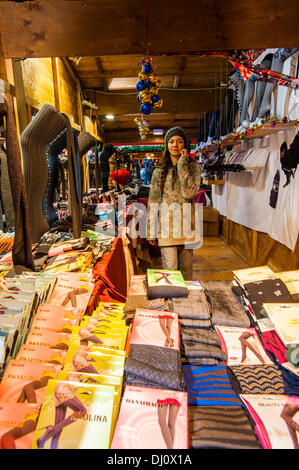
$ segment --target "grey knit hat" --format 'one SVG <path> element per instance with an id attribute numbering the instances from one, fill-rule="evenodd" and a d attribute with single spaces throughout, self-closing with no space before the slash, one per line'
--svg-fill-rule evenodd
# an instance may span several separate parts
<path id="1" fill-rule="evenodd" d="M 172 136 L 179 136 L 183 138 L 184 139 L 185 147 L 188 151 L 189 153 L 190 149 L 190 141 L 189 139 L 182 128 L 178 126 L 176 127 L 174 127 L 168 130 L 165 135 L 165 142 L 166 150 L 168 147 L 168 142 Z"/>

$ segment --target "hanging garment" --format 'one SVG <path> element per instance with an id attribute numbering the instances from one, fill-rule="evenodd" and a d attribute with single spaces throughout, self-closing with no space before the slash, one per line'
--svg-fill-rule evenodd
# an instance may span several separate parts
<path id="1" fill-rule="evenodd" d="M 281 171 L 277 170 L 274 177 L 271 190 L 270 195 L 269 205 L 274 209 L 276 208 L 278 196 L 280 179 L 280 172 Z"/>
<path id="2" fill-rule="evenodd" d="M 58 219 L 58 216 L 54 208 L 55 191 L 58 186 L 59 175 L 59 171 L 58 156 L 66 146 L 66 129 L 63 129 L 46 147 L 46 156 L 48 168 L 47 180 L 45 189 L 43 194 L 42 201 L 42 212 L 45 219 L 50 227 L 51 227 L 54 221 Z"/>
<path id="3" fill-rule="evenodd" d="M 290 183 L 290 179 L 292 175 L 294 178 L 294 172 L 296 171 L 298 163 L 299 163 L 299 134 L 297 134 L 294 139 L 289 149 L 280 160 L 282 169 L 284 172 L 287 178 L 287 182 L 286 183 L 283 187 L 284 187 Z"/>
<path id="4" fill-rule="evenodd" d="M 97 154 L 97 139 L 89 133 L 84 131 L 79 134 L 78 139 L 78 147 L 80 161 L 82 158 L 93 146 L 94 148 L 95 146 Z M 86 171 L 82 172 L 81 184 L 83 189 L 83 193 L 87 192 L 89 188 L 89 179 L 87 182 L 86 175 Z M 99 183 L 99 165 L 98 160 L 99 159 L 95 158 L 96 182 L 96 191 L 98 191 Z M 98 198 L 98 192 L 97 195 Z"/>
<path id="5" fill-rule="evenodd" d="M 180 354 L 178 350 L 157 346 L 131 344 L 127 360 L 125 366 L 126 382 L 131 385 L 141 385 L 153 388 L 163 388 L 175 390 L 184 390 L 184 383 L 181 368 Z"/>
<path id="6" fill-rule="evenodd" d="M 1 192 L 1 196 L 6 225 L 7 229 L 15 226 L 15 222 L 13 204 L 12 196 L 11 192 L 9 176 L 7 158 L 6 154 L 4 150 L 0 149 L 1 171 L 1 178 L 0 182 Z"/>
<path id="7" fill-rule="evenodd" d="M 261 105 L 265 89 L 266 89 L 267 82 L 262 80 L 257 80 L 259 81 L 255 81 L 254 103 L 254 107 L 251 118 L 251 122 L 253 122 L 257 119 Z M 265 68 L 266 69 L 270 69 L 273 56 L 273 54 L 268 54 L 263 60 L 261 63 L 261 67 Z"/>
<path id="8" fill-rule="evenodd" d="M 284 394 L 284 384 L 282 374 L 279 368 L 275 364 L 271 365 L 253 366 L 248 365 L 234 366 L 230 368 L 236 382 L 236 392 L 244 394 L 248 393 L 251 394 Z"/>
<path id="9" fill-rule="evenodd" d="M 21 154 L 17 136 L 17 132 L 13 108 L 13 103 L 9 97 L 8 102 L 0 103 L 0 116 L 5 116 L 6 120 L 6 148 L 8 172 L 15 217 L 15 231 L 14 244 L 12 250 L 12 256 L 14 267 L 16 274 L 20 273 L 24 270 L 34 270 L 34 264 L 32 254 L 32 241 L 30 217 L 30 207 L 28 202 L 27 193 L 23 176 L 21 161 Z"/>
<path id="10" fill-rule="evenodd" d="M 218 406 L 191 406 L 188 408 L 189 420 L 189 436 L 190 448 L 217 449 L 260 449 L 261 446 L 244 409 L 240 407 Z"/>
<path id="11" fill-rule="evenodd" d="M 66 125 L 63 115 L 57 111 L 54 107 L 48 104 L 44 104 L 29 124 L 23 131 L 20 139 L 23 157 L 24 175 L 25 182 L 28 198 L 29 212 L 32 235 L 32 240 L 35 244 L 40 238 L 49 228 L 49 226 L 44 217 L 42 211 L 42 198 L 46 188 L 48 177 L 48 164 L 46 156 L 46 147 L 65 129 Z"/>
<path id="12" fill-rule="evenodd" d="M 68 181 L 69 185 L 68 196 L 69 203 L 68 204 L 68 211 L 72 218 L 73 234 L 75 238 L 80 238 L 81 232 L 82 217 L 81 190 L 81 180 L 82 168 L 80 168 L 81 161 L 79 158 L 79 154 L 77 137 L 75 131 L 72 129 L 70 119 L 66 114 L 62 114 L 65 120 L 66 132 L 66 144 L 68 159 Z"/>
<path id="13" fill-rule="evenodd" d="M 100 154 L 100 167 L 101 177 L 102 189 L 103 193 L 107 192 L 109 190 L 109 186 L 108 183 L 110 171 L 109 160 L 115 152 L 115 147 L 111 144 L 108 143 L 104 145 L 104 149 L 103 150 Z M 114 167 L 112 171 L 115 169 Z"/>
<path id="14" fill-rule="evenodd" d="M 244 96 L 245 86 L 243 78 L 240 73 L 238 69 L 239 68 L 235 68 L 233 72 L 229 75 L 229 78 L 233 84 L 235 88 L 235 98 L 236 100 L 241 113 L 244 100 Z"/>
<path id="15" fill-rule="evenodd" d="M 191 406 L 244 406 L 235 393 L 232 387 L 224 364 L 220 364 L 216 366 L 191 366 L 183 365 L 182 369 L 184 376 L 186 393 L 188 393 L 188 405 Z"/>
<path id="16" fill-rule="evenodd" d="M 246 328 L 250 327 L 250 320 L 243 307 L 235 298 L 231 290 L 232 285 L 231 281 L 201 281 L 211 306 L 212 318 L 212 325 L 220 325 L 240 327 Z"/>
<path id="17" fill-rule="evenodd" d="M 253 76 L 261 80 L 265 80 L 270 83 L 274 83 L 276 85 L 282 85 L 290 87 L 299 87 L 299 79 L 297 78 L 282 74 L 273 70 L 266 69 L 258 65 L 254 65 L 254 62 L 266 49 L 242 50 L 236 50 L 220 51 L 200 51 L 192 52 L 179 55 L 198 56 L 218 56 L 227 58 L 236 69 L 242 80 L 247 80 Z M 284 60 L 288 57 L 296 52 L 299 48 L 287 48 L 285 49 L 281 49 L 281 57 L 285 57 Z M 178 55 L 177 53 L 166 53 L 165 55 L 169 56 Z M 240 102 L 242 102 L 241 98 Z"/>

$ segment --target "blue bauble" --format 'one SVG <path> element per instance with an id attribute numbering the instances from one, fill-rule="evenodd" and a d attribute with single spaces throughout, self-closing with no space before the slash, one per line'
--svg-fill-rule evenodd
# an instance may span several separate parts
<path id="1" fill-rule="evenodd" d="M 141 108 L 140 106 L 141 113 L 146 115 L 151 113 L 153 110 L 153 108 L 151 104 L 149 103 L 142 103 Z"/>
<path id="2" fill-rule="evenodd" d="M 139 80 L 136 84 L 136 86 L 137 90 L 141 91 L 145 90 L 148 86 L 147 83 L 147 79 L 146 81 L 142 80 Z"/>
<path id="3" fill-rule="evenodd" d="M 156 102 L 160 101 L 160 97 L 158 95 L 154 95 L 153 94 L 152 99 L 153 104 L 158 103 Z"/>
<path id="4" fill-rule="evenodd" d="M 150 64 L 146 62 L 146 63 L 143 64 L 143 70 L 145 73 L 150 74 L 152 72 L 152 68 Z"/>

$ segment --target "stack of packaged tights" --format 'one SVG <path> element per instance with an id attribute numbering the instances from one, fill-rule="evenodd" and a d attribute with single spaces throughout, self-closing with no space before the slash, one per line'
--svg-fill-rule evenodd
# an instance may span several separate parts
<path id="1" fill-rule="evenodd" d="M 5 253 L 9 252 L 12 248 L 14 241 L 14 232 L 3 232 L 1 229 L 0 232 L 0 253 Z"/>
<path id="2" fill-rule="evenodd" d="M 1 373 L 3 373 L 7 364 L 10 360 L 15 358 L 18 351 L 24 342 L 30 328 L 33 319 L 39 305 L 48 300 L 53 290 L 56 280 L 56 276 L 52 274 L 40 273 L 27 273 L 22 275 L 1 280 L 0 300 L 1 306 L 0 326 L 1 362 Z"/>
<path id="3" fill-rule="evenodd" d="M 140 309 L 136 309 L 129 340 L 129 352 L 125 367 L 127 384 L 175 390 L 184 390 L 183 376 L 181 370 L 178 316 L 173 313 L 154 310 Z"/>
<path id="4" fill-rule="evenodd" d="M 109 448 L 116 423 L 121 395 L 125 356 L 124 350 L 128 328 L 124 322 L 123 304 L 101 304 L 91 317 L 84 315 L 94 286 L 91 275 L 79 273 L 62 273 L 58 275 L 56 284 L 47 302 L 39 305 L 33 319 L 26 341 L 19 350 L 15 360 L 10 361 L 0 385 L 0 421 L 10 422 L 10 427 L 0 427 L 0 448 L 48 448 L 55 449 L 84 448 Z"/>
<path id="5" fill-rule="evenodd" d="M 125 375 L 126 383 L 118 420 L 111 448 L 126 449 L 143 449 L 147 448 L 168 449 L 188 448 L 188 409 L 187 394 L 184 390 L 184 381 L 181 369 L 179 333 L 179 326 L 177 314 L 159 310 L 153 310 L 137 308 L 135 313 L 129 338 L 129 350 L 125 366 Z"/>

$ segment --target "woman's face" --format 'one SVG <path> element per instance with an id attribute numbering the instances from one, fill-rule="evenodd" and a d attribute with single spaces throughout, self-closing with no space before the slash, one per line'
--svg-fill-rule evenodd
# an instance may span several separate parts
<path id="1" fill-rule="evenodd" d="M 182 137 L 178 136 L 173 136 L 169 139 L 168 144 L 168 148 L 170 155 L 172 159 L 178 160 L 185 145 L 184 140 Z"/>

